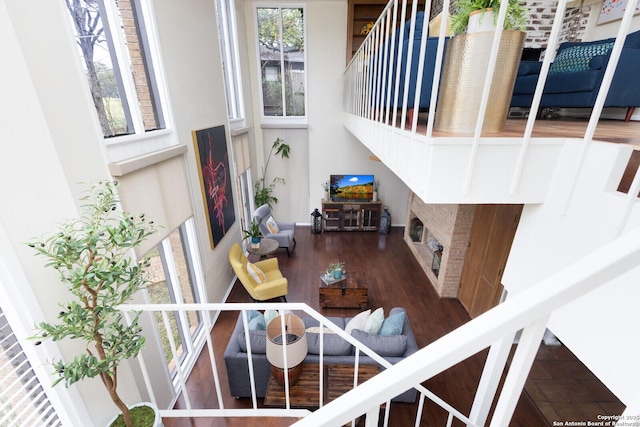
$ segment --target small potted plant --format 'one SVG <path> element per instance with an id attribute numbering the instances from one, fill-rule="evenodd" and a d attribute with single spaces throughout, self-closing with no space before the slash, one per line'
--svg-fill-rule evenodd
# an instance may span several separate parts
<path id="1" fill-rule="evenodd" d="M 323 188 L 324 192 L 324 196 L 323 197 L 324 201 L 328 201 L 330 196 L 330 187 L 329 182 L 325 182 L 321 184 Z"/>
<path id="2" fill-rule="evenodd" d="M 121 412 L 118 420 L 128 427 L 161 425 L 161 418 L 151 404 L 127 406 L 117 392 L 119 366 L 124 360 L 137 357 L 146 341 L 136 314 L 130 325 L 125 324 L 118 306 L 126 303 L 147 284 L 145 269 L 148 265 L 148 260 L 135 260 L 132 256 L 132 250 L 139 245 L 150 235 L 156 231 L 153 221 L 148 220 L 144 214 L 134 215 L 120 211 L 115 182 L 100 182 L 91 186 L 83 200 L 80 218 L 69 220 L 61 224 L 56 232 L 27 244 L 47 260 L 46 266 L 57 270 L 72 299 L 61 304 L 57 323 L 42 322 L 36 325 L 36 346 L 46 339 L 57 341 L 72 339 L 85 341 L 84 349 L 71 361 L 56 360 L 52 362 L 57 379 L 53 385 L 63 382 L 68 386 L 86 378 L 99 377 L 113 402 Z"/>
<path id="3" fill-rule="evenodd" d="M 251 247 L 254 249 L 258 249 L 260 245 L 261 239 L 261 232 L 259 226 L 262 220 L 258 221 L 252 220 L 250 223 L 248 228 L 243 230 L 244 236 L 243 240 L 251 239 Z"/>
<path id="4" fill-rule="evenodd" d="M 330 263 L 328 267 L 327 266 L 326 274 L 333 277 L 333 278 L 337 280 L 341 278 L 345 273 L 345 263 L 343 262 L 338 262 L 334 263 Z"/>
<path id="5" fill-rule="evenodd" d="M 480 24 L 486 19 L 495 26 L 500 6 L 500 0 L 459 0 L 454 3 L 455 7 L 455 12 L 451 14 L 451 29 L 454 34 L 461 34 L 467 32 L 469 27 L 470 16 L 477 16 L 477 19 Z M 528 9 L 517 0 L 508 0 L 507 13 L 505 18 L 504 29 L 513 29 L 525 31 L 527 22 Z"/>
<path id="6" fill-rule="evenodd" d="M 377 201 L 378 199 L 378 191 L 380 183 L 379 181 L 374 181 L 373 184 L 373 194 L 372 199 L 373 201 Z"/>
<path id="7" fill-rule="evenodd" d="M 278 203 L 278 199 L 272 194 L 277 184 L 285 184 L 285 179 L 276 176 L 268 185 L 266 179 L 266 172 L 272 155 L 275 149 L 275 154 L 280 156 L 283 159 L 287 158 L 288 160 L 291 148 L 284 140 L 278 137 L 273 143 L 264 167 L 262 170 L 262 176 L 255 182 L 255 194 L 254 199 L 256 206 L 261 206 L 265 204 L 272 206 L 272 203 Z"/>

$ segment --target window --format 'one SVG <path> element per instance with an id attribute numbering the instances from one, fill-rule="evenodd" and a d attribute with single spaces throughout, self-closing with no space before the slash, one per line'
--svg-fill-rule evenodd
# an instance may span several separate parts
<path id="1" fill-rule="evenodd" d="M 263 116 L 278 117 L 305 117 L 306 106 L 305 91 L 306 86 L 305 67 L 305 38 L 304 9 L 300 7 L 294 8 L 272 7 L 258 7 L 256 12 L 257 20 L 257 40 L 260 64 Z"/>
<path id="2" fill-rule="evenodd" d="M 228 115 L 230 120 L 244 119 L 244 106 L 242 97 L 240 68 L 238 54 L 237 29 L 234 10 L 235 6 L 234 0 L 216 0 L 221 52 L 227 100 Z"/>
<path id="3" fill-rule="evenodd" d="M 48 398 L 23 350 L 5 316 L 0 307 L 0 373 L 0 426 L 22 425 L 61 426 L 62 424 Z"/>
<path id="4" fill-rule="evenodd" d="M 251 169 L 247 169 L 239 176 L 238 182 L 241 190 L 238 192 L 240 200 L 240 204 L 242 207 L 242 217 L 244 221 L 242 228 L 246 230 L 253 215 L 254 207 L 254 201 L 253 188 L 251 178 Z"/>
<path id="5" fill-rule="evenodd" d="M 62 383 L 57 387 L 51 388 L 55 379 L 49 360 L 62 358 L 57 343 L 48 340 L 37 346 L 29 337 L 33 335 L 34 324 L 44 320 L 30 283 L 0 220 L 0 426 L 61 426 L 90 425 L 90 419 L 76 385 L 66 388 Z"/>
<path id="6" fill-rule="evenodd" d="M 162 241 L 160 245 L 149 253 L 150 265 L 148 270 L 150 282 L 147 287 L 150 300 L 153 304 L 190 303 L 195 303 L 204 301 L 200 271 L 199 262 L 195 245 L 195 233 L 192 219 L 189 219 Z M 175 367 L 179 362 L 185 370 L 195 362 L 197 350 L 200 343 L 204 342 L 204 321 L 198 311 L 168 313 L 171 331 L 177 351 L 178 360 L 174 359 L 161 312 L 155 312 L 158 327 L 167 365 L 174 378 L 176 373 Z"/>
<path id="7" fill-rule="evenodd" d="M 148 0 L 65 0 L 67 7 L 70 12 L 95 108 L 105 138 L 123 135 L 138 134 L 165 128 L 162 108 L 155 76 L 154 64 L 151 58 L 151 49 L 147 32 L 150 24 L 143 18 L 144 3 Z"/>

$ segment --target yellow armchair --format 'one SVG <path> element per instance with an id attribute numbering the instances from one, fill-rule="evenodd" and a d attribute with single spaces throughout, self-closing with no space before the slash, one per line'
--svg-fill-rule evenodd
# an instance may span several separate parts
<path id="1" fill-rule="evenodd" d="M 240 281 L 254 301 L 264 301 L 279 297 L 284 302 L 286 302 L 286 295 L 288 292 L 288 281 L 282 274 L 279 269 L 277 258 L 272 258 L 252 263 L 265 273 L 266 279 L 263 283 L 258 283 L 249 273 L 247 269 L 248 260 L 239 244 L 235 243 L 231 248 L 229 254 L 229 261 L 235 273 Z"/>

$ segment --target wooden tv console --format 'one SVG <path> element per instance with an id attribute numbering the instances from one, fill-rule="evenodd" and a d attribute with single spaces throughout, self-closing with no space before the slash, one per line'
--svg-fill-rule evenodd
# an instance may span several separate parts
<path id="1" fill-rule="evenodd" d="M 382 203 L 379 201 L 363 202 L 365 201 L 323 201 L 322 203 L 323 227 L 324 231 L 377 231 L 380 223 Z"/>

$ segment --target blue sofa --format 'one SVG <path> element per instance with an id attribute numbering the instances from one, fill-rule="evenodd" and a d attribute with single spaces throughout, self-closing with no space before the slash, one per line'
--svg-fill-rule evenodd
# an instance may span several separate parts
<path id="1" fill-rule="evenodd" d="M 413 113 L 413 106 L 416 90 L 418 65 L 423 27 L 424 16 L 424 12 L 418 12 L 416 15 L 416 21 L 413 40 L 409 40 L 410 30 L 410 20 L 406 21 L 404 25 L 397 30 L 395 42 L 397 47 L 399 40 L 399 35 L 401 30 L 404 34 L 402 48 L 401 62 L 398 72 L 400 72 L 400 79 L 398 93 L 398 106 L 400 109 L 403 101 L 409 48 L 412 50 L 412 57 L 407 96 L 409 115 Z M 419 109 L 429 109 L 432 89 L 432 84 L 435 68 L 436 54 L 438 42 L 437 34 L 436 37 L 427 37 L 424 64 L 424 69 L 422 79 L 419 101 Z M 385 100 L 386 96 L 386 91 L 382 97 L 382 106 L 393 106 L 395 92 L 394 90 L 395 86 L 392 86 L 391 95 L 388 102 Z M 395 85 L 395 68 L 397 57 L 391 65 L 392 75 L 392 85 Z M 390 56 L 388 50 L 391 43 L 384 43 L 382 50 L 387 49 L 387 58 Z M 446 42 L 449 38 L 448 36 L 445 40 L 445 53 L 446 51 Z M 398 48 L 396 47 L 396 56 L 398 53 Z"/>
<path id="2" fill-rule="evenodd" d="M 615 38 L 586 42 L 566 42 L 561 44 L 549 71 L 540 104 L 540 108 L 589 108 L 593 107 L 605 73 Z M 636 81 L 640 73 L 640 30 L 627 35 L 604 107 L 628 107 L 627 121 L 630 117 L 634 108 L 640 105 L 640 86 Z M 511 107 L 530 107 L 542 64 L 536 61 L 522 61 L 520 64 L 511 102 Z"/>

